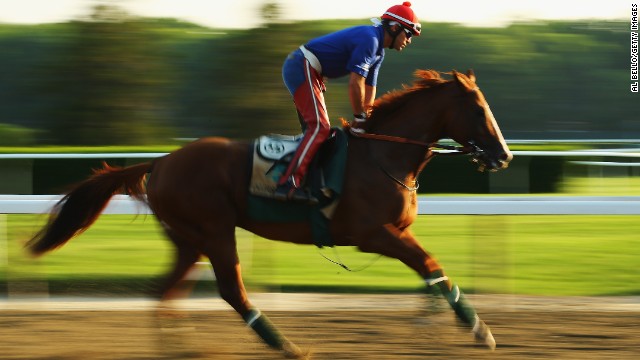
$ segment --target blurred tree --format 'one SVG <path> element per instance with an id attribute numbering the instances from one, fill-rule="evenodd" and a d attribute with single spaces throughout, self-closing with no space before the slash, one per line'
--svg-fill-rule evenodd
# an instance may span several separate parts
<path id="1" fill-rule="evenodd" d="M 34 145 L 35 139 L 36 131 L 32 129 L 13 125 L 5 124 L 0 123 L 0 146 L 30 146 Z"/>
<path id="2" fill-rule="evenodd" d="M 281 6 L 277 3 L 272 2 L 268 2 L 263 5 L 260 12 L 263 20 L 266 24 L 272 24 L 276 23 L 280 21 L 282 17 L 282 11 Z"/>
<path id="3" fill-rule="evenodd" d="M 63 56 L 55 67 L 56 79 L 50 84 L 53 92 L 56 88 L 65 93 L 45 127 L 48 131 L 48 142 L 60 144 L 89 145 L 120 144 L 143 144 L 165 142 L 169 135 L 164 117 L 162 85 L 168 73 L 140 23 L 130 19 L 124 10 L 111 5 L 96 5 L 89 19 L 72 22 L 72 36 Z"/>
<path id="4" fill-rule="evenodd" d="M 293 134 L 299 131 L 298 120 L 289 95 L 282 81 L 280 68 L 287 54 L 301 44 L 296 34 L 291 32 L 288 26 L 276 23 L 280 17 L 280 7 L 275 3 L 267 3 L 260 10 L 265 23 L 259 28 L 231 32 L 223 37 L 215 37 L 203 41 L 202 46 L 192 64 L 196 70 L 191 72 L 190 76 L 193 82 L 198 84 L 198 91 L 189 91 L 188 100 L 194 106 L 184 110 L 188 112 L 189 117 L 199 119 L 194 130 L 197 136 L 213 135 L 240 138 L 251 138 L 270 132 L 286 133 Z"/>
<path id="5" fill-rule="evenodd" d="M 228 30 L 212 29 L 170 19 L 133 19 L 113 7 L 94 10 L 93 17 L 71 23 L 30 26 L 0 25 L 0 122 L 24 127 L 49 129 L 47 142 L 66 143 L 144 143 L 164 140 L 168 121 L 184 137 L 215 135 L 246 138 L 269 132 L 294 133 L 299 131 L 295 110 L 281 78 L 281 65 L 288 53 L 311 38 L 349 26 L 367 23 L 362 20 L 333 20 L 281 23 L 273 17 L 259 28 Z M 379 94 L 411 82 L 414 70 L 420 68 L 444 71 L 474 69 L 504 133 L 507 138 L 553 138 L 618 137 L 637 138 L 640 134 L 637 95 L 629 91 L 628 24 L 621 22 L 558 21 L 514 24 L 505 28 L 471 28 L 453 24 L 425 24 L 423 36 L 416 38 L 408 49 L 400 54 L 388 50 L 379 80 Z M 351 114 L 343 79 L 329 81 L 326 96 L 332 121 Z"/>

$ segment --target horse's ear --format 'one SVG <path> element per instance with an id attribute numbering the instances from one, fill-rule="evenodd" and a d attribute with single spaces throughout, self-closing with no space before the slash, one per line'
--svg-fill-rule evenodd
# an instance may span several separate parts
<path id="1" fill-rule="evenodd" d="M 453 69 L 452 73 L 456 82 L 466 91 L 469 92 L 476 91 L 477 87 L 471 78 L 468 77 L 461 73 L 454 70 Z M 473 76 L 473 79 L 475 79 L 475 76 Z"/>
<path id="2" fill-rule="evenodd" d="M 474 71 L 472 69 L 468 69 L 466 74 L 469 79 L 473 82 L 476 82 L 476 77 Z"/>

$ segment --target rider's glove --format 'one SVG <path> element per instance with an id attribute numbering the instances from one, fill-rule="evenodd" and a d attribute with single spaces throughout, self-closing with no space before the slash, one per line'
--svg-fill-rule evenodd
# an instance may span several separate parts
<path id="1" fill-rule="evenodd" d="M 363 112 L 359 114 L 354 114 L 354 118 L 351 124 L 351 130 L 355 132 L 362 133 L 366 132 L 362 128 L 367 119 L 366 113 L 364 112 Z"/>

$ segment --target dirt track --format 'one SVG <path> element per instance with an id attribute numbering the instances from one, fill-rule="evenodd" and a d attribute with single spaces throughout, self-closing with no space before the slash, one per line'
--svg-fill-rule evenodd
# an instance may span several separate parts
<path id="1" fill-rule="evenodd" d="M 640 353 L 640 305 L 637 298 L 586 300 L 582 298 L 473 298 L 482 317 L 492 329 L 499 347 L 494 353 L 475 347 L 470 334 L 457 327 L 450 311 L 432 312 L 427 304 L 412 296 L 370 297 L 372 301 L 363 301 L 368 296 L 328 296 L 294 311 L 282 311 L 283 301 L 261 299 L 263 309 L 288 337 L 303 348 L 311 348 L 315 359 L 530 359 L 636 359 Z M 157 320 L 149 303 L 99 302 L 76 301 L 44 304 L 16 301 L 0 303 L 0 359 L 45 359 L 68 360 L 91 359 L 228 359 L 232 360 L 281 359 L 280 355 L 263 346 L 251 331 L 245 327 L 236 314 L 227 310 L 201 310 L 221 306 L 220 301 L 197 300 L 184 307 L 190 310 L 177 312 L 182 318 Z M 307 300 L 320 297 L 309 294 Z M 292 297 L 280 294 L 280 299 Z"/>

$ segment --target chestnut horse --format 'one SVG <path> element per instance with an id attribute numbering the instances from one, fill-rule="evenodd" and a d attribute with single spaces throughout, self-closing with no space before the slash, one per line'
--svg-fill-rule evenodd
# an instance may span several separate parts
<path id="1" fill-rule="evenodd" d="M 411 226 L 417 215 L 417 177 L 434 153 L 432 145 L 442 138 L 450 138 L 462 145 L 459 149 L 471 154 L 482 169 L 495 170 L 506 168 L 512 157 L 487 102 L 477 86 L 473 72 L 461 73 L 453 71 L 447 80 L 433 70 L 419 70 L 412 86 L 384 95 L 376 101 L 362 135 L 351 131 L 342 196 L 329 225 L 331 236 L 336 246 L 355 246 L 363 252 L 379 254 L 400 260 L 419 275 L 428 288 L 439 289 L 463 324 L 470 329 L 476 340 L 493 350 L 496 346 L 490 331 L 460 290 L 445 274 L 441 266 L 420 244 L 412 234 Z M 176 261 L 159 296 L 161 300 L 173 299 L 180 281 L 201 255 L 207 256 L 214 270 L 220 295 L 269 346 L 283 352 L 286 357 L 302 359 L 308 356 L 282 335 L 266 316 L 250 303 L 243 283 L 236 245 L 235 228 L 240 227 L 265 238 L 301 244 L 313 244 L 310 223 L 268 223 L 256 221 L 247 215 L 248 169 L 252 150 L 249 143 L 221 138 L 203 138 L 152 162 L 121 168 L 106 167 L 71 190 L 54 208 L 48 224 L 28 242 L 27 248 L 37 256 L 60 246 L 92 225 L 113 195 L 121 190 L 148 204 L 176 248 Z"/>

